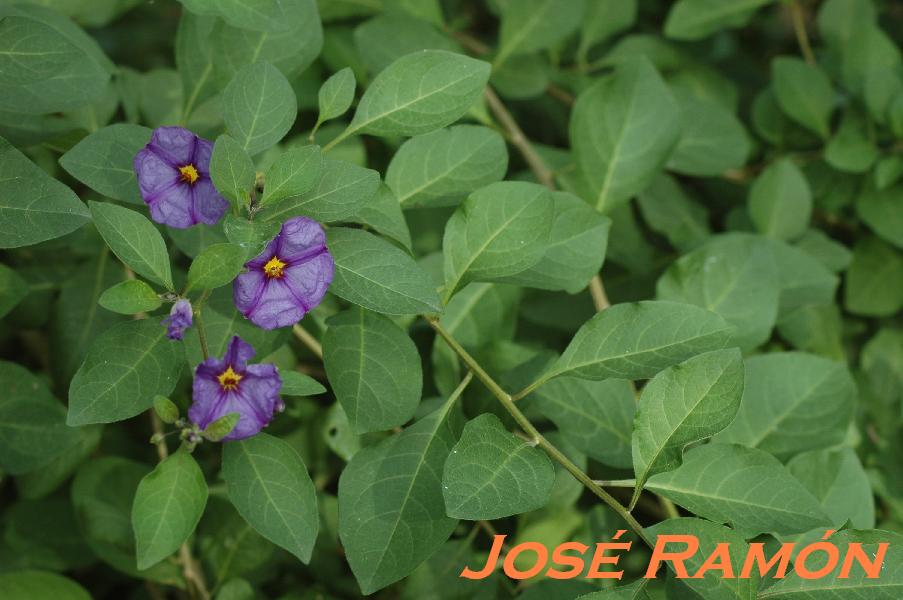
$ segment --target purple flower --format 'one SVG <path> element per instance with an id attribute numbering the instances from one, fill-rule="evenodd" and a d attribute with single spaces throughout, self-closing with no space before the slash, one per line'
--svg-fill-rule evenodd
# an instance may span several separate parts
<path id="1" fill-rule="evenodd" d="M 168 317 L 163 320 L 162 324 L 167 325 L 167 337 L 172 340 L 183 340 L 184 330 L 192 326 L 193 322 L 193 311 L 192 306 L 187 299 L 179 299 L 173 306 Z"/>
<path id="2" fill-rule="evenodd" d="M 212 142 L 200 138 L 187 129 L 176 127 L 161 127 L 155 129 L 149 143 L 135 156 L 134 165 L 140 191 L 154 221 L 177 228 L 187 228 L 199 223 L 214 224 L 220 219 L 228 208 L 228 203 L 216 190 L 209 176 L 209 167 L 213 146 Z"/>
<path id="3" fill-rule="evenodd" d="M 295 217 L 285 222 L 279 233 L 268 245 L 262 253 L 245 265 L 247 271 L 237 277 L 233 285 L 233 298 L 237 309 L 256 325 L 264 329 L 273 329 L 292 325 L 320 303 L 333 278 L 334 262 L 326 246 L 326 235 L 318 222 L 305 217 Z"/>
<path id="4" fill-rule="evenodd" d="M 202 429 L 218 419 L 232 413 L 237 413 L 241 416 L 234 428 L 223 440 L 239 440 L 255 435 L 270 422 L 275 413 L 284 410 L 284 404 L 278 395 L 283 383 L 274 364 L 261 364 L 247 365 L 246 361 L 253 357 L 256 351 L 238 336 L 233 336 L 222 359 L 208 358 L 196 368 L 193 386 L 193 403 L 189 411 L 189 419 Z"/>

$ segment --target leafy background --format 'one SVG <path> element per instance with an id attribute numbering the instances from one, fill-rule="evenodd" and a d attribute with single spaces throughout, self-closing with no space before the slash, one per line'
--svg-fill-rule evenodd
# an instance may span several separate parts
<path id="1" fill-rule="evenodd" d="M 890 0 L 486 0 L 162 0 L 38 0 L 0 4 L 0 516 L 0 598 L 343 598 L 371 594 L 407 598 L 774 598 L 903 598 L 903 439 L 901 435 L 903 260 L 903 6 Z M 213 355 L 238 333 L 282 370 L 287 411 L 257 438 L 176 452 L 177 438 L 147 444 L 162 425 L 150 407 L 166 395 L 184 411 L 190 401 L 190 373 L 203 354 L 193 331 L 182 346 L 164 338 L 167 292 L 186 290 L 201 312 Z M 811 542 L 835 528 L 835 544 L 892 542 L 881 579 L 677 580 L 664 572 L 652 583 L 636 582 L 650 556 L 640 537 L 691 532 L 705 551 L 726 540 L 742 559 L 748 543 Z M 327 300 L 292 331 L 259 331 L 236 314 L 227 284 L 287 217 L 304 214 L 324 222 L 338 270 Z M 211 171 L 218 190 L 237 207 L 255 201 L 255 220 L 234 213 L 215 226 L 179 230 L 156 226 L 147 219 L 130 163 L 155 126 L 180 123 L 217 142 Z M 480 567 L 496 531 L 517 542 L 606 541 L 619 529 L 628 529 L 634 550 L 621 559 L 625 580 L 509 580 L 499 572 L 478 583 L 457 578 L 462 566 Z"/>

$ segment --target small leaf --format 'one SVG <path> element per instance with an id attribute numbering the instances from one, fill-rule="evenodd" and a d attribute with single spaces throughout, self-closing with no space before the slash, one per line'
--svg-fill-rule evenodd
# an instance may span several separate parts
<path id="1" fill-rule="evenodd" d="M 587 3 L 586 12 L 580 26 L 580 39 L 578 54 L 585 61 L 589 51 L 592 47 L 605 41 L 617 34 L 632 27 L 636 23 L 638 5 L 637 0 L 593 0 Z"/>
<path id="2" fill-rule="evenodd" d="M 232 432 L 241 417 L 240 413 L 236 412 L 231 412 L 217 419 L 209 424 L 202 432 L 203 437 L 209 441 L 216 442 L 220 441 Z"/>
<path id="3" fill-rule="evenodd" d="M 290 198 L 300 196 L 310 191 L 320 180 L 324 162 L 319 147 L 315 146 L 304 146 L 288 149 L 280 156 L 266 172 L 264 191 L 259 205 L 263 206 Z"/>
<path id="4" fill-rule="evenodd" d="M 96 228 L 115 255 L 136 273 L 165 287 L 170 291 L 174 291 L 168 252 L 161 234 L 147 218 L 135 211 L 112 204 L 91 201 L 89 205 Z"/>
<path id="5" fill-rule="evenodd" d="M 210 176 L 218 192 L 235 206 L 242 207 L 248 205 L 251 191 L 255 184 L 256 174 L 253 161 L 245 150 L 235 139 L 228 135 L 221 135 L 216 139 L 210 162 Z"/>
<path id="6" fill-rule="evenodd" d="M 903 255 L 900 251 L 876 238 L 872 237 L 859 240 L 853 251 L 853 257 L 846 274 L 844 290 L 844 305 L 847 310 L 857 315 L 883 317 L 891 317 L 903 308 Z"/>
<path id="7" fill-rule="evenodd" d="M 180 413 L 178 408 L 174 402 L 163 396 L 159 395 L 154 398 L 153 405 L 154 411 L 163 423 L 171 424 L 175 423 L 180 417 Z"/>
<path id="8" fill-rule="evenodd" d="M 834 91 L 827 76 L 818 66 L 811 65 L 800 59 L 792 57 L 778 57 L 772 61 L 771 67 L 774 93 L 781 108 L 791 119 L 816 133 L 823 139 L 828 139 L 830 119 L 834 104 Z"/>
<path id="9" fill-rule="evenodd" d="M 222 103 L 223 118 L 229 134 L 252 156 L 270 148 L 282 139 L 294 124 L 297 114 L 297 99 L 291 86 L 284 76 L 274 67 L 267 63 L 254 63 L 240 70 L 235 76 L 223 92 Z"/>
<path id="10" fill-rule="evenodd" d="M 812 194 L 808 183 L 804 175 L 796 165 L 788 159 L 782 159 L 773 163 L 760 174 L 751 187 L 748 200 L 750 216 L 758 231 L 765 235 L 782 240 L 790 240 L 801 236 L 809 226 L 812 210 Z"/>
<path id="11" fill-rule="evenodd" d="M 427 50 L 443 50 L 460 53 L 461 49 L 449 36 L 438 30 L 436 26 L 417 16 L 403 13 L 411 11 L 394 9 L 387 5 L 383 13 L 365 21 L 355 28 L 353 37 L 354 47 L 362 65 L 373 75 L 378 74 L 398 59 L 412 53 Z M 389 2 L 415 2 L 419 6 L 424 6 L 424 0 L 389 0 Z"/>
<path id="12" fill-rule="evenodd" d="M 226 285 L 234 280 L 242 269 L 246 260 L 245 250 L 236 244 L 226 243 L 228 244 L 213 244 L 204 249 L 191 264 L 189 269 L 187 290 L 212 289 Z"/>
<path id="13" fill-rule="evenodd" d="M 184 450 L 180 450 L 163 461 L 139 483 L 133 504 L 131 518 L 136 544 L 137 566 L 139 570 L 147 569 L 174 553 L 193 532 L 204 511 L 208 495 L 208 489 L 203 473 L 194 458 Z"/>
<path id="14" fill-rule="evenodd" d="M 349 109 L 353 101 L 356 84 L 353 71 L 347 67 L 336 72 L 323 83 L 318 92 L 318 102 L 319 110 L 318 123 L 322 123 L 340 116 Z"/>
<path id="15" fill-rule="evenodd" d="M 734 28 L 741 27 L 749 21 L 759 8 L 772 3 L 777 0 L 679 0 L 671 5 L 664 28 L 665 35 L 670 38 L 680 40 L 698 40 L 708 36 L 722 28 Z"/>
<path id="16" fill-rule="evenodd" d="M 548 503 L 555 477 L 554 467 L 544 452 L 507 431 L 495 414 L 484 414 L 467 423 L 460 439 L 445 462 L 442 481 L 442 486 L 447 514 L 452 517 L 471 520 L 493 520 L 527 512 L 543 507 Z"/>
<path id="17" fill-rule="evenodd" d="M 402 425 L 412 418 L 421 398 L 422 378 L 420 358 L 416 347 L 405 331 L 387 318 L 360 308 L 352 309 L 329 318 L 327 329 L 323 337 L 324 364 L 328 378 L 338 400 L 341 404 L 355 433 L 385 430 Z"/>
<path id="18" fill-rule="evenodd" d="M 281 0 L 221 0 L 212 3 L 207 0 L 180 0 L 187 9 L 198 14 L 207 14 L 219 16 L 228 23 L 236 27 L 265 32 L 278 32 L 291 29 L 295 23 L 302 22 L 317 14 L 314 0 L 295 0 L 288 2 Z"/>
<path id="19" fill-rule="evenodd" d="M 119 283 L 104 291 L 98 301 L 101 306 L 110 311 L 121 314 L 134 314 L 154 311 L 162 305 L 160 297 L 148 284 L 140 280 L 128 280 Z"/>
<path id="20" fill-rule="evenodd" d="M 29 293 L 28 283 L 15 271 L 5 265 L 0 264 L 0 319 L 7 314 L 21 302 Z"/>
<path id="21" fill-rule="evenodd" d="M 227 214 L 223 220 L 223 231 L 227 240 L 233 245 L 240 247 L 244 254 L 245 260 L 249 260 L 259 255 L 280 231 L 281 223 L 277 222 L 266 222 L 259 219 L 251 221 L 243 217 Z M 209 244 L 207 248 L 216 244 Z"/>
<path id="22" fill-rule="evenodd" d="M 870 170 L 879 156 L 879 152 L 870 132 L 871 124 L 867 117 L 857 110 L 848 109 L 836 133 L 825 149 L 824 158 L 827 163 L 839 171 L 854 173 L 864 173 Z"/>
<path id="23" fill-rule="evenodd" d="M 677 144 L 667 161 L 666 167 L 670 170 L 687 175 L 700 176 L 718 176 L 727 171 L 739 168 L 745 164 L 751 149 L 751 145 L 745 128 L 737 117 L 720 103 L 699 97 L 693 93 L 677 89 L 674 95 L 681 112 L 682 130 Z"/>
<path id="24" fill-rule="evenodd" d="M 868 189 L 859 197 L 856 203 L 856 210 L 859 217 L 880 237 L 903 250 L 903 201 L 903 185 L 880 191 Z"/>
<path id="25" fill-rule="evenodd" d="M 280 371 L 280 376 L 282 380 L 282 386 L 279 393 L 284 396 L 312 396 L 322 394 L 326 392 L 326 388 L 313 378 L 297 371 Z"/>
<path id="26" fill-rule="evenodd" d="M 584 11 L 585 5 L 583 0 L 521 0 L 517 2 L 504 3 L 502 7 L 499 48 L 494 65 L 500 65 L 511 55 L 546 49 L 564 40 L 579 27 Z"/>
<path id="27" fill-rule="evenodd" d="M 76 581 L 55 573 L 32 569 L 23 569 L 0 574 L 0 597 L 12 600 L 91 600 L 91 595 L 80 585 Z"/>

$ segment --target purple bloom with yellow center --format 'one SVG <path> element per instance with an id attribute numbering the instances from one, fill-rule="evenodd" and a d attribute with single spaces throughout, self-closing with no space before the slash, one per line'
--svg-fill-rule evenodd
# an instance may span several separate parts
<path id="1" fill-rule="evenodd" d="M 284 403 L 278 395 L 283 383 L 274 364 L 246 364 L 255 354 L 253 347 L 237 336 L 233 336 L 222 359 L 208 358 L 196 368 L 193 386 L 193 402 L 189 412 L 190 420 L 203 429 L 218 419 L 232 413 L 238 413 L 240 417 L 233 430 L 222 440 L 238 440 L 250 437 L 256 434 L 271 421 L 275 413 L 284 410 Z"/>
<path id="2" fill-rule="evenodd" d="M 264 329 L 272 329 L 289 326 L 296 323 L 321 302 L 332 280 L 334 271 L 334 261 L 326 246 L 326 236 L 319 223 L 306 217 L 295 217 L 285 222 L 277 236 L 270 242 L 262 253 L 244 266 L 248 269 L 236 278 L 233 285 L 233 299 L 238 310 L 254 324 Z"/>
<path id="3" fill-rule="evenodd" d="M 171 309 L 169 317 L 165 318 L 161 323 L 167 326 L 167 337 L 172 340 L 182 340 L 186 329 L 192 326 L 193 322 L 193 311 L 192 306 L 189 301 L 185 299 L 181 299 L 176 302 Z"/>
<path id="4" fill-rule="evenodd" d="M 134 167 L 142 197 L 149 208 L 152 220 L 176 228 L 187 228 L 199 223 L 214 224 L 221 218 L 228 208 L 228 202 L 218 193 L 209 176 L 209 168 L 213 145 L 210 141 L 200 138 L 190 131 L 180 127 L 162 127 L 155 129 L 149 143 L 135 156 Z"/>

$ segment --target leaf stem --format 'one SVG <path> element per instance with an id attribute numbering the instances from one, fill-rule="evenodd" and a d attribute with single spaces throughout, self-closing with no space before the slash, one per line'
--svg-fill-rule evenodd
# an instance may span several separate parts
<path id="1" fill-rule="evenodd" d="M 323 359 L 323 351 L 322 344 L 299 324 L 295 324 L 292 329 L 294 336 L 300 341 L 316 356 L 322 361 Z"/>
<path id="2" fill-rule="evenodd" d="M 321 153 L 325 154 L 355 133 L 358 130 L 350 125 L 346 129 L 321 148 Z"/>
<path id="3" fill-rule="evenodd" d="M 590 280 L 589 289 L 596 311 L 600 312 L 610 307 L 610 302 L 608 298 L 600 275 L 598 273 Z"/>
<path id="4" fill-rule="evenodd" d="M 812 50 L 805 24 L 805 18 L 802 7 L 798 0 L 794 0 L 789 6 L 791 16 L 794 30 L 801 52 L 806 62 L 812 65 L 816 64 L 816 60 Z"/>

